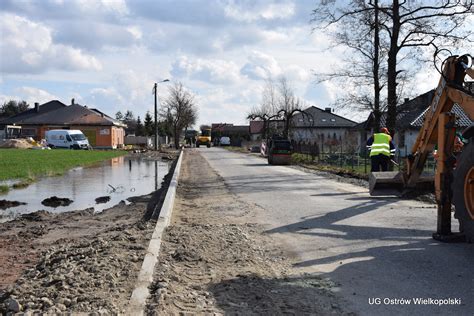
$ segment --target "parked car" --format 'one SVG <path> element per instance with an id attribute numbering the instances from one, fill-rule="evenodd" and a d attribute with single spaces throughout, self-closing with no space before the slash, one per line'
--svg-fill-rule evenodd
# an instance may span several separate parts
<path id="1" fill-rule="evenodd" d="M 83 133 L 79 130 L 50 130 L 45 132 L 46 141 L 49 147 L 54 148 L 82 149 L 89 149 L 90 147 L 88 140 Z"/>
<path id="2" fill-rule="evenodd" d="M 228 137 L 224 137 L 226 136 L 220 138 L 220 146 L 230 146 L 231 142 L 230 143 L 230 138 Z"/>

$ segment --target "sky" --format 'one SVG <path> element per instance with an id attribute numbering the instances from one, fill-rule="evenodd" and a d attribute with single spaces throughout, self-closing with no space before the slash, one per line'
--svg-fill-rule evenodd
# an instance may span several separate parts
<path id="1" fill-rule="evenodd" d="M 221 123 L 245 124 L 247 115 L 251 108 L 259 105 L 266 78 L 284 76 L 288 79 L 297 96 L 305 100 L 307 104 L 322 108 L 329 107 L 336 97 L 340 88 L 331 83 L 316 84 L 313 71 L 328 71 L 344 57 L 344 49 L 328 50 L 329 38 L 310 23 L 312 10 L 316 2 L 329 0 L 262 0 L 256 1 L 232 0 L 0 0 L 0 104 L 11 99 L 42 103 L 55 99 L 69 105 L 73 97 L 76 103 L 99 109 L 112 116 L 118 111 L 130 110 L 143 119 L 146 112 L 154 109 L 152 90 L 154 83 L 168 78 L 171 83 L 158 83 L 158 95 L 160 100 L 166 97 L 168 86 L 179 81 L 195 95 L 198 108 L 198 124 Z M 337 113 L 355 121 L 364 121 L 368 113 L 344 110 Z M 423 82 L 426 87 L 435 86 L 437 79 Z"/>

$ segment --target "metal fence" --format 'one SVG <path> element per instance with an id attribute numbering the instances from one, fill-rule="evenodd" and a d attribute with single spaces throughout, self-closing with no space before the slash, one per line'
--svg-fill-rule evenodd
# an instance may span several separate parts
<path id="1" fill-rule="evenodd" d="M 341 150 L 332 152 L 321 152 L 318 144 L 314 143 L 314 144 L 302 142 L 293 142 L 293 152 L 298 155 L 294 155 L 294 160 L 309 163 L 320 164 L 348 169 L 356 171 L 360 173 L 369 173 L 371 168 L 371 161 L 368 152 L 361 153 L 345 151 L 341 147 Z M 400 149 L 397 149 L 391 169 L 401 171 L 405 166 L 405 153 L 407 152 L 407 148 Z M 430 155 L 425 164 L 424 172 L 425 171 L 433 172 L 436 167 L 436 162 L 432 156 Z"/>

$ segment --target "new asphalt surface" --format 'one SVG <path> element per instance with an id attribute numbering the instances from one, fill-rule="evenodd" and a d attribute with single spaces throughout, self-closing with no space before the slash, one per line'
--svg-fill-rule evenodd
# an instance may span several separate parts
<path id="1" fill-rule="evenodd" d="M 298 271 L 319 275 L 333 283 L 334 292 L 348 301 L 350 309 L 359 314 L 368 315 L 431 315 L 435 314 L 450 315 L 474 315 L 474 245 L 465 243 L 447 244 L 432 240 L 431 235 L 436 227 L 436 205 L 410 200 L 403 200 L 392 197 L 370 197 L 366 188 L 326 178 L 321 174 L 305 172 L 289 166 L 270 166 L 264 159 L 250 155 L 236 153 L 215 147 L 198 149 L 199 151 L 224 180 L 232 192 L 247 202 L 256 204 L 263 209 L 257 216 L 256 221 L 268 226 L 266 233 L 272 234 L 281 246 L 295 254 L 294 268 Z"/>

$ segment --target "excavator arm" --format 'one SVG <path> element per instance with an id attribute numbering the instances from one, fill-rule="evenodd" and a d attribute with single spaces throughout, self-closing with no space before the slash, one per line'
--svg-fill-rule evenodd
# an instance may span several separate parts
<path id="1" fill-rule="evenodd" d="M 459 67 L 459 57 L 450 57 L 445 61 L 442 75 L 430 106 L 425 117 L 424 123 L 412 148 L 412 155 L 409 156 L 407 170 L 405 177 L 405 186 L 408 188 L 414 188 L 423 170 L 427 158 L 434 148 L 440 142 L 445 142 L 444 138 L 439 140 L 438 126 L 440 117 L 442 113 L 450 112 L 455 102 L 462 107 L 465 113 L 472 119 L 474 118 L 474 97 L 461 89 L 461 84 L 467 73 L 474 78 L 474 69 Z M 459 74 L 463 70 L 465 71 Z"/>
<path id="2" fill-rule="evenodd" d="M 403 185 L 405 192 L 415 189 L 423 181 L 421 177 L 428 155 L 433 152 L 435 146 L 438 146 L 438 155 L 436 172 L 434 181 L 436 200 L 438 207 L 438 219 L 437 232 L 432 235 L 436 240 L 449 241 L 464 238 L 468 241 L 474 242 L 474 124 L 463 134 L 468 137 L 469 141 L 460 154 L 455 155 L 455 144 L 456 131 L 455 127 L 456 117 L 451 111 L 454 104 L 458 104 L 472 121 L 474 117 L 474 94 L 463 86 L 466 74 L 474 79 L 474 69 L 467 65 L 472 64 L 472 57 L 468 55 L 450 57 L 444 61 L 440 80 L 434 96 L 424 118 L 424 123 L 412 148 L 412 152 L 407 158 L 407 164 L 405 172 L 393 175 L 380 173 L 372 173 L 369 179 L 371 195 L 380 195 L 376 190 Z M 456 208 L 455 217 L 459 220 L 461 234 L 451 234 L 451 207 L 453 203 Z"/>

